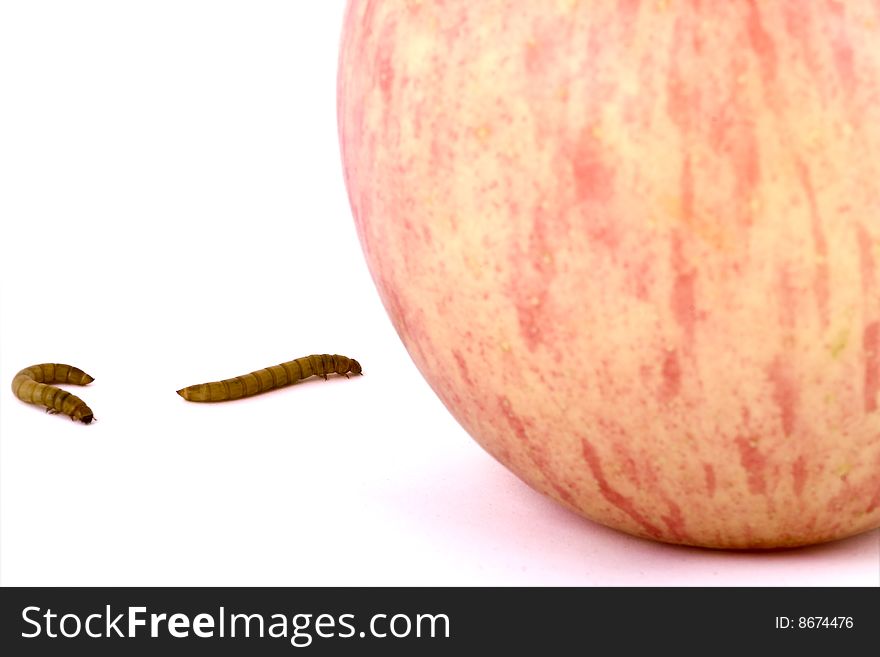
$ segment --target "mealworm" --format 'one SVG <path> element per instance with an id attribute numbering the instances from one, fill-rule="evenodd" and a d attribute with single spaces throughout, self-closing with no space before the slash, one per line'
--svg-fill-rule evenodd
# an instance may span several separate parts
<path id="1" fill-rule="evenodd" d="M 219 402 L 239 399 L 289 385 L 314 375 L 321 376 L 326 380 L 328 374 L 335 373 L 349 377 L 349 372 L 353 374 L 362 374 L 362 369 L 358 361 L 344 356 L 323 354 L 307 356 L 259 370 L 240 376 L 220 381 L 193 385 L 176 392 L 186 400 L 192 402 Z"/>
<path id="2" fill-rule="evenodd" d="M 55 383 L 67 383 L 77 385 L 87 385 L 95 379 L 78 368 L 64 364 L 46 363 L 27 367 L 16 374 L 12 383 L 13 394 L 24 402 L 45 406 L 48 412 L 62 413 L 87 425 L 94 419 L 92 410 L 78 397 L 69 392 L 48 384 Z"/>

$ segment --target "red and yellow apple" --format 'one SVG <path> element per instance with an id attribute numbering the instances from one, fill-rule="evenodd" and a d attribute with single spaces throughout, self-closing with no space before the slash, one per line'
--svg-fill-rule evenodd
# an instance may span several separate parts
<path id="1" fill-rule="evenodd" d="M 531 486 L 595 521 L 633 534 L 672 543 L 737 548 L 792 546 L 840 538 L 880 526 L 880 0 L 731 2 L 648 0 L 350 0 L 346 13 L 338 77 L 338 116 L 346 182 L 363 251 L 389 316 L 417 366 L 454 416 L 487 451 Z"/>

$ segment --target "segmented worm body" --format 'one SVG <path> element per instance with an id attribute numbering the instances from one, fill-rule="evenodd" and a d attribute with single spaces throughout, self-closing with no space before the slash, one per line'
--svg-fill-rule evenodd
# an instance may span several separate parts
<path id="1" fill-rule="evenodd" d="M 76 367 L 64 364 L 45 363 L 27 367 L 16 374 L 12 383 L 13 394 L 24 402 L 45 406 L 49 412 L 62 413 L 88 425 L 94 418 L 92 410 L 79 397 L 50 384 L 55 383 L 81 385 L 87 385 L 95 379 Z"/>
<path id="2" fill-rule="evenodd" d="M 326 380 L 328 374 L 336 373 L 348 377 L 349 373 L 362 374 L 361 365 L 355 360 L 344 356 L 323 354 L 307 356 L 225 380 L 188 386 L 176 392 L 186 400 L 193 402 L 218 402 L 239 399 L 289 385 L 312 376 L 321 376 Z"/>

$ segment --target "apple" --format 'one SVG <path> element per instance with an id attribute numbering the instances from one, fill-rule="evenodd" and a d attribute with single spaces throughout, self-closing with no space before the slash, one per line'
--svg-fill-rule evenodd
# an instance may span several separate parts
<path id="1" fill-rule="evenodd" d="M 388 314 L 418 368 L 457 420 L 490 454 L 531 486 L 590 519 L 635 535 L 672 543 L 729 548 L 797 546 L 836 539 L 880 526 L 880 1 L 674 2 L 663 0 L 484 0 L 351 0 L 346 9 L 338 76 L 338 121 L 346 184 L 363 251 Z"/>

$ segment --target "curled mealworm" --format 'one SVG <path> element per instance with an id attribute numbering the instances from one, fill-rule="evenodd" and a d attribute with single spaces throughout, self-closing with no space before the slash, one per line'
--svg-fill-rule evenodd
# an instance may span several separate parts
<path id="1" fill-rule="evenodd" d="M 176 392 L 186 400 L 193 402 L 218 402 L 239 399 L 289 385 L 314 375 L 321 376 L 326 380 L 328 374 L 335 373 L 348 377 L 349 373 L 362 374 L 362 367 L 356 360 L 340 355 L 321 354 L 307 356 L 259 370 L 240 376 L 215 382 L 191 385 Z"/>
<path id="2" fill-rule="evenodd" d="M 92 410 L 76 395 L 49 384 L 56 383 L 67 383 L 77 385 L 87 385 L 95 379 L 78 368 L 64 364 L 44 363 L 27 367 L 16 374 L 12 383 L 13 394 L 24 402 L 45 406 L 49 412 L 62 413 L 85 424 L 89 424 L 94 418 Z"/>

